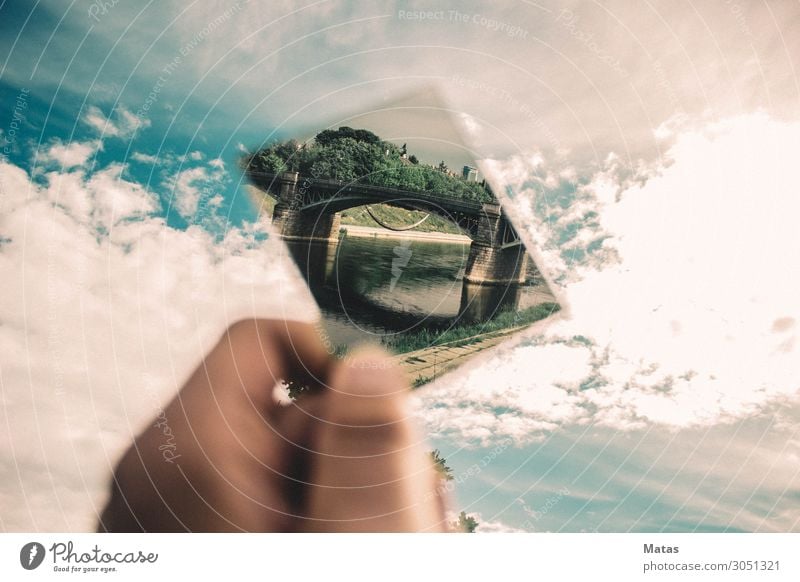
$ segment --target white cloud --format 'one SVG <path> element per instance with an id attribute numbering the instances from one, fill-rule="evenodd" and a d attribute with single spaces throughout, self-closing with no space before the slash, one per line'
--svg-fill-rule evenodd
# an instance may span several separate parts
<path id="1" fill-rule="evenodd" d="M 463 112 L 458 115 L 461 121 L 468 134 L 473 138 L 478 137 L 482 130 L 481 125 L 476 118 L 468 114 Z"/>
<path id="2" fill-rule="evenodd" d="M 192 168 L 193 169 L 182 170 L 174 177 L 173 201 L 173 205 L 183 217 L 188 219 L 194 216 L 197 211 L 201 193 L 198 183 L 207 180 L 207 169 L 202 167 Z"/>
<path id="3" fill-rule="evenodd" d="M 159 205 L 156 196 L 137 183 L 130 182 L 122 178 L 123 164 L 113 164 L 91 175 L 86 183 L 87 191 L 93 195 L 93 206 L 95 223 L 108 227 L 122 220 L 137 218 L 142 218 L 159 210 Z"/>
<path id="4" fill-rule="evenodd" d="M 84 144 L 73 142 L 72 146 L 81 146 L 79 151 L 64 152 L 65 146 L 59 142 L 55 142 L 41 151 L 38 159 L 61 163 L 61 168 L 57 171 L 43 171 L 39 168 L 37 174 L 45 183 L 41 190 L 46 199 L 79 223 L 93 229 L 107 231 L 120 221 L 143 218 L 159 210 L 159 203 L 156 196 L 137 183 L 126 180 L 122 175 L 126 167 L 122 164 L 111 164 L 100 170 L 87 173 L 85 166 L 88 153 L 97 143 Z M 73 163 L 64 163 L 71 158 Z"/>
<path id="5" fill-rule="evenodd" d="M 245 115 L 266 120 L 267 125 L 291 123 L 290 129 L 322 127 L 346 113 L 373 106 L 373 100 L 409 91 L 424 78 L 440 78 L 456 111 L 464 111 L 482 121 L 481 155 L 504 156 L 537 143 L 545 150 L 570 150 L 575 158 L 602 159 L 608 151 L 656 157 L 662 145 L 653 135 L 661 121 L 682 110 L 695 117 L 708 108 L 718 113 L 749 111 L 761 105 L 778 114 L 794 114 L 797 106 L 797 82 L 791 55 L 800 54 L 800 36 L 794 34 L 794 4 L 710 3 L 688 17 L 682 5 L 660 5 L 658 11 L 617 0 L 600 5 L 574 2 L 564 7 L 537 3 L 502 4 L 492 8 L 492 16 L 530 32 L 527 39 L 515 38 L 470 22 L 460 24 L 449 20 L 425 23 L 399 20 L 394 2 L 372 2 L 369 6 L 338 2 L 300 6 L 292 2 L 270 2 L 268 8 L 252 2 L 220 7 L 217 3 L 170 6 L 182 15 L 161 38 L 162 13 L 136 10 L 119 5 L 95 32 L 107 47 L 119 44 L 108 66 L 125 66 L 113 57 L 135 55 L 148 48 L 148 58 L 141 60 L 129 84 L 139 107 L 171 58 L 183 56 L 157 99 L 167 109 L 179 106 L 192 90 L 200 102 L 214 103 L 217 96 L 233 88 L 232 98 L 219 102 L 219 113 L 235 128 Z M 55 55 L 66 52 L 87 25 L 85 15 L 68 13 L 66 30 L 52 38 L 53 56 L 37 60 L 39 83 L 64 76 L 62 63 Z M 304 93 L 313 98 L 325 95 L 326 107 L 305 107 L 292 91 L 277 91 L 265 99 L 261 84 L 264 77 L 288 83 L 301 71 Z M 91 69 L 64 77 L 65 87 L 74 93 L 93 85 Z M 24 84 L 34 63 L 19 59 L 9 68 L 12 83 Z M 479 5 L 460 9 L 466 14 L 485 13 Z M 176 121 L 193 124 L 183 113 Z M 466 86 L 455 78 L 475 81 Z M 54 8 L 51 17 L 63 16 Z"/>
<path id="6" fill-rule="evenodd" d="M 150 165 L 154 165 L 159 162 L 159 157 L 155 155 L 146 154 L 141 152 L 134 152 L 130 157 L 131 160 L 141 163 Z"/>
<path id="7" fill-rule="evenodd" d="M 217 193 L 222 182 L 227 176 L 223 162 L 218 159 L 209 160 L 208 165 L 189 168 L 179 170 L 175 175 L 169 176 L 165 182 L 165 186 L 171 190 L 171 204 L 185 220 L 197 220 L 201 202 L 208 208 L 218 207 L 224 199 Z"/>
<path id="8" fill-rule="evenodd" d="M 794 396 L 800 386 L 792 324 L 775 326 L 775 322 L 800 319 L 797 297 L 800 292 L 800 280 L 789 275 L 789 266 L 800 262 L 800 242 L 794 234 L 794 218 L 800 211 L 800 201 L 795 194 L 800 186 L 791 152 L 800 149 L 800 123 L 782 123 L 760 114 L 730 119 L 703 130 L 683 134 L 669 153 L 674 162 L 643 186 L 630 188 L 603 213 L 603 223 L 616 235 L 614 244 L 622 258 L 621 264 L 596 274 L 590 273 L 569 292 L 576 322 L 598 340 L 609 343 L 628 361 L 657 362 L 654 384 L 672 375 L 677 383 L 667 394 L 636 395 L 630 404 L 646 417 L 677 424 L 701 420 L 705 413 L 712 418 L 746 413 L 771 398 Z M 690 380 L 676 380 L 691 370 L 695 374 Z"/>
<path id="9" fill-rule="evenodd" d="M 554 273 L 570 274 L 563 286 L 572 319 L 550 326 L 543 338 L 501 353 L 480 367 L 465 371 L 421 394 L 420 413 L 436 433 L 483 444 L 510 436 L 518 442 L 536 440 L 557 426 L 591 421 L 622 429 L 658 424 L 673 428 L 721 423 L 765 411 L 782 402 L 796 402 L 800 388 L 800 304 L 800 281 L 792 269 L 800 260 L 800 239 L 796 235 L 796 218 L 800 213 L 800 179 L 795 171 L 795 153 L 800 150 L 800 125 L 757 114 L 731 118 L 679 135 L 664 164 L 652 169 L 644 183 L 622 179 L 607 171 L 584 187 L 591 196 L 573 202 L 599 212 L 602 229 L 612 238 L 604 242 L 619 259 L 599 263 L 565 261 L 555 240 L 564 222 L 546 223 L 538 213 L 548 214 L 547 193 L 512 161 L 507 182 L 517 189 L 511 211 L 526 217 L 524 233 L 538 243 Z"/>
<path id="10" fill-rule="evenodd" d="M 522 346 L 512 349 L 501 347 L 479 366 L 472 366 L 449 382 L 445 380 L 440 387 L 421 391 L 416 406 L 433 436 L 451 436 L 457 442 L 483 446 L 510 437 L 519 443 L 540 439 L 563 423 L 577 422 L 588 413 L 582 407 L 578 391 L 579 382 L 588 374 L 590 355 L 585 349 L 558 344 L 536 346 Z"/>
<path id="11" fill-rule="evenodd" d="M 471 514 L 478 523 L 478 527 L 476 528 L 475 533 L 524 533 L 525 530 L 511 526 L 497 520 L 490 521 L 483 518 L 480 513 Z"/>
<path id="12" fill-rule="evenodd" d="M 129 137 L 136 133 L 139 129 L 149 127 L 152 121 L 146 118 L 140 118 L 123 107 L 119 106 L 115 109 L 112 115 L 107 117 L 99 107 L 95 106 L 89 106 L 86 110 L 83 118 L 84 122 L 101 134 L 101 138 L 112 137 L 116 137 L 124 139 Z"/>
<path id="13" fill-rule="evenodd" d="M 56 139 L 40 152 L 37 161 L 44 164 L 53 163 L 60 165 L 62 169 L 67 170 L 86 165 L 90 157 L 94 155 L 102 146 L 101 142 L 97 141 L 81 142 L 74 141 L 66 143 Z"/>
<path id="14" fill-rule="evenodd" d="M 0 349 L 4 355 L 2 377 L 5 417 L 0 433 L 0 498 L 4 530 L 90 531 L 105 495 L 113 462 L 160 404 L 170 398 L 228 322 L 248 316 L 312 319 L 317 310 L 279 240 L 271 236 L 264 240 L 266 224 L 232 230 L 221 244 L 199 226 L 180 231 L 167 227 L 162 219 L 153 215 L 154 200 L 140 185 L 121 180 L 119 164 L 86 175 L 82 170 L 44 174 L 34 182 L 23 169 L 0 160 L 0 187 L 3 193 L 0 217 L 0 277 L 5 283 L 0 299 Z M 108 235 L 97 232 L 99 222 L 108 227 Z"/>

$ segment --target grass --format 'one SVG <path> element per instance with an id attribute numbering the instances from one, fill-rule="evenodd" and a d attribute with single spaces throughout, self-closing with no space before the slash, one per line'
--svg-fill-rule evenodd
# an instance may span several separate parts
<path id="1" fill-rule="evenodd" d="M 419 376 L 413 380 L 412 385 L 412 389 L 416 389 L 434 380 L 434 378 L 430 376 Z"/>
<path id="2" fill-rule="evenodd" d="M 371 205 L 372 213 L 385 223 L 392 226 L 401 227 L 415 223 L 424 217 L 425 213 L 418 211 L 411 211 L 383 204 Z M 459 228 L 449 221 L 436 215 L 430 215 L 427 220 L 412 230 L 418 232 L 439 232 L 453 234 L 462 234 Z M 376 227 L 380 226 L 370 216 L 364 207 L 357 207 L 343 211 L 341 215 L 341 223 L 345 225 L 367 226 Z"/>
<path id="3" fill-rule="evenodd" d="M 410 352 L 421 349 L 446 344 L 456 347 L 473 343 L 480 340 L 479 335 L 531 324 L 545 318 L 559 310 L 558 303 L 544 303 L 519 311 L 510 310 L 502 312 L 492 319 L 481 323 L 459 325 L 442 330 L 430 329 L 423 329 L 417 332 L 384 338 L 382 342 L 385 347 L 398 354 Z"/>
<path id="4" fill-rule="evenodd" d="M 370 206 L 374 214 L 385 223 L 392 226 L 402 227 L 419 221 L 426 213 L 418 211 L 411 211 L 383 204 L 375 204 Z M 432 214 L 420 225 L 412 230 L 416 232 L 437 232 L 451 234 L 464 234 L 454 223 L 436 215 Z M 341 224 L 346 225 L 380 227 L 368 213 L 364 207 L 355 207 L 341 212 Z M 256 190 L 253 186 L 254 190 L 253 200 L 255 200 L 261 213 L 266 216 L 272 216 L 276 202 L 272 197 Z"/>

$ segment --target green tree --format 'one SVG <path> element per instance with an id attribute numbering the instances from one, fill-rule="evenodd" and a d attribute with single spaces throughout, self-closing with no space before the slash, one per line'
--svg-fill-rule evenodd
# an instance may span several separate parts
<path id="1" fill-rule="evenodd" d="M 269 150 L 263 150 L 254 154 L 254 155 L 249 166 L 258 166 L 259 171 L 276 174 L 286 171 L 287 166 L 284 160 L 273 151 Z"/>
<path id="2" fill-rule="evenodd" d="M 466 533 L 474 533 L 479 524 L 472 516 L 468 516 L 463 510 L 459 515 L 458 520 L 452 524 L 453 527 L 456 531 Z"/>
<path id="3" fill-rule="evenodd" d="M 421 164 L 414 154 L 408 158 L 410 165 L 402 156 L 408 152 L 406 143 L 401 147 L 382 140 L 371 131 L 344 126 L 334 130 L 325 130 L 317 134 L 313 142 L 300 145 L 295 139 L 276 144 L 246 156 L 242 164 L 250 172 L 276 173 L 292 171 L 317 179 L 331 179 L 347 183 L 356 182 L 411 191 L 424 191 L 443 196 L 479 202 L 489 202 L 494 197 L 482 185 L 449 175 L 446 163 L 442 160 L 437 167 Z"/>
<path id="4" fill-rule="evenodd" d="M 300 145 L 296 140 L 293 139 L 277 144 L 272 148 L 272 152 L 283 160 L 289 171 L 297 171 L 299 170 L 302 154 L 300 153 Z"/>
<path id="5" fill-rule="evenodd" d="M 429 453 L 439 476 L 444 480 L 447 481 L 453 480 L 453 471 L 446 463 L 446 459 L 442 457 L 439 450 L 435 449 Z"/>
<path id="6" fill-rule="evenodd" d="M 425 179 L 423 174 L 418 166 L 401 165 L 398 170 L 399 178 L 401 184 L 400 188 L 415 191 L 421 191 L 425 190 Z"/>
<path id="7" fill-rule="evenodd" d="M 363 142 L 370 144 L 377 144 L 381 142 L 380 138 L 370 131 L 363 129 L 355 129 L 345 126 L 335 130 L 324 130 L 315 136 L 315 141 L 317 145 L 325 147 L 329 146 L 341 139 L 352 139 L 356 141 Z"/>

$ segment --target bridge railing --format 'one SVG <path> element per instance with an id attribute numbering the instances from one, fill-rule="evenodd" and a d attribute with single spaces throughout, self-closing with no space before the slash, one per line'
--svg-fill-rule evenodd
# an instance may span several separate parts
<path id="1" fill-rule="evenodd" d="M 481 213 L 483 206 L 482 202 L 465 200 L 455 197 L 427 191 L 415 191 L 363 184 L 355 182 L 350 183 L 327 179 L 319 179 L 300 175 L 297 180 L 297 187 L 301 189 L 305 188 L 319 190 L 327 190 L 345 194 L 367 197 L 374 197 L 378 200 L 407 199 L 422 201 L 453 211 L 473 215 L 477 215 Z M 283 180 L 280 174 L 252 171 L 247 170 L 247 174 L 256 185 L 269 191 L 271 187 L 278 187 Z"/>

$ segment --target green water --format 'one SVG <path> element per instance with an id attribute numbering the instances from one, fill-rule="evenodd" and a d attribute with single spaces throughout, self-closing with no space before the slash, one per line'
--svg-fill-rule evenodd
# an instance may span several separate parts
<path id="1" fill-rule="evenodd" d="M 543 295 L 544 288 L 531 263 L 528 267 L 529 277 L 524 285 L 478 286 L 464 283 L 463 276 L 469 252 L 469 244 L 412 239 L 364 237 L 342 237 L 338 244 L 290 242 L 289 246 L 322 310 L 325 325 L 334 343 L 351 345 L 363 341 L 376 341 L 386 335 L 413 333 L 423 329 L 442 329 L 453 325 L 486 321 L 502 311 L 522 309 L 551 299 Z"/>

